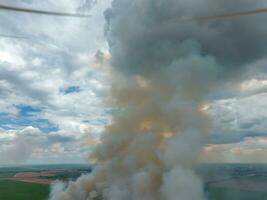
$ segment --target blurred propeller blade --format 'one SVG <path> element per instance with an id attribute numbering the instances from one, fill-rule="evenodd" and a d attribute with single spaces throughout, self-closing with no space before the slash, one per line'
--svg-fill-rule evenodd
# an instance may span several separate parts
<path id="1" fill-rule="evenodd" d="M 25 37 L 12 35 L 0 34 L 0 37 L 5 38 L 18 39 L 28 39 Z"/>
<path id="2" fill-rule="evenodd" d="M 196 16 L 190 17 L 192 16 L 179 17 L 175 19 L 172 19 L 169 21 L 174 23 L 177 22 L 184 22 L 197 21 L 202 22 L 217 21 L 230 19 L 247 16 L 262 14 L 267 13 L 267 8 L 261 8 L 263 9 L 259 9 L 244 11 L 236 12 L 223 14 L 219 15 L 209 16 L 199 16 L 201 17 Z"/>
<path id="3" fill-rule="evenodd" d="M 234 18 L 246 16 L 260 14 L 267 13 L 267 8 L 262 8 L 264 9 L 248 10 L 250 11 L 237 12 L 226 14 L 214 16 L 210 16 L 204 17 L 195 18 L 195 20 L 202 21 L 216 21 L 221 20 Z"/>
<path id="4" fill-rule="evenodd" d="M 36 14 L 49 15 L 60 16 L 69 17 L 73 17 L 86 18 L 91 17 L 91 15 L 81 14 L 68 13 L 58 12 L 53 12 L 42 10 L 33 9 L 29 8 L 19 7 L 6 5 L 0 4 L 0 10 L 4 10 L 16 12 L 20 12 Z"/>

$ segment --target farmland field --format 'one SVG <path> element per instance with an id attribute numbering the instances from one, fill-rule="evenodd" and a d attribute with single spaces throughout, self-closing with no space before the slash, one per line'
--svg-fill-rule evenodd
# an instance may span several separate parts
<path id="1" fill-rule="evenodd" d="M 0 180 L 0 199 L 3 200 L 43 200 L 47 199 L 49 192 L 49 187 L 48 185 L 20 182 L 8 180 Z"/>
<path id="2" fill-rule="evenodd" d="M 267 165 L 249 165 L 227 164 L 223 165 L 219 164 L 217 165 L 203 165 L 197 170 L 197 174 L 203 179 L 203 184 L 206 197 L 206 200 L 267 200 Z M 47 200 L 49 193 L 49 184 L 56 180 L 60 180 L 64 182 L 74 181 L 82 174 L 87 174 L 91 172 L 92 168 L 87 165 L 52 165 L 48 166 L 36 166 L 0 167 L 0 200 Z"/>
<path id="3" fill-rule="evenodd" d="M 56 180 L 60 180 L 66 182 L 77 179 L 80 175 L 86 173 L 90 173 L 91 169 L 88 165 L 39 165 L 33 166 L 0 166 L 0 200 L 45 200 L 48 198 L 49 194 L 50 183 Z"/>

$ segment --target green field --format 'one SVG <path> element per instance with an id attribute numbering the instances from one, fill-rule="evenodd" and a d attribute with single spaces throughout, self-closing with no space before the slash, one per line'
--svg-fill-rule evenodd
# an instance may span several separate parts
<path id="1" fill-rule="evenodd" d="M 211 200 L 266 200 L 267 198 L 267 193 L 263 192 L 257 192 L 241 190 L 224 188 L 210 188 L 208 191 L 208 199 Z"/>
<path id="2" fill-rule="evenodd" d="M 0 183 L 0 200 L 45 200 L 48 198 L 49 190 L 49 186 L 45 185 L 37 184 L 26 183 L 14 181 L 5 180 L 1 180 Z M 209 200 L 262 200 L 267 199 L 267 193 L 261 192 L 255 192 L 224 188 L 218 188 L 210 187 L 208 190 L 208 195 L 207 195 Z"/>
<path id="3" fill-rule="evenodd" d="M 48 198 L 49 190 L 49 186 L 45 185 L 37 184 L 26 183 L 13 181 L 5 180 L 1 180 L 0 183 L 0 200 L 45 200 Z"/>

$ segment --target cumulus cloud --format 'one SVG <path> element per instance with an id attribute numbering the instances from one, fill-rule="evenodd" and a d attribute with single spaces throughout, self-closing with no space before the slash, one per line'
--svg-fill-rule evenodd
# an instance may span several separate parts
<path id="1" fill-rule="evenodd" d="M 17 128 L 16 130 L 1 130 L 0 135 L 0 165 L 6 165 L 23 164 L 27 163 L 29 164 L 36 163 L 34 164 L 55 163 L 55 164 L 62 163 L 79 163 L 83 162 L 87 160 L 87 156 L 89 149 L 86 145 L 94 139 L 89 137 L 85 137 L 76 139 L 71 136 L 67 137 L 57 133 L 57 132 L 48 134 L 43 132 L 37 128 L 29 126 L 21 129 Z M 89 135 L 88 131 L 85 135 Z"/>
<path id="2" fill-rule="evenodd" d="M 237 96 L 236 98 L 226 99 L 213 102 L 210 107 L 208 112 L 209 112 L 213 119 L 214 124 L 213 133 L 210 138 L 210 143 L 233 143 L 242 141 L 245 137 L 251 137 L 266 136 L 267 130 L 266 117 L 267 107 L 265 103 L 267 98 L 266 93 L 257 93 L 249 96 L 241 97 Z"/>
<path id="3" fill-rule="evenodd" d="M 38 146 L 42 140 L 41 132 L 37 129 L 32 127 L 27 127 L 22 130 L 16 133 L 13 130 L 11 133 L 5 132 L 1 132 L 2 138 L 6 137 L 8 140 L 1 145 L 0 154 L 0 164 L 18 164 L 22 163 L 26 161 L 30 158 L 33 152 L 34 148 Z M 11 138 L 10 135 L 14 135 Z"/>
<path id="4" fill-rule="evenodd" d="M 266 136 L 261 136 L 257 137 L 246 137 L 243 141 L 227 144 L 213 144 L 209 145 L 204 148 L 200 158 L 203 162 L 212 163 L 266 163 L 266 158 L 267 160 L 266 153 Z"/>
<path id="5" fill-rule="evenodd" d="M 36 142 L 29 152 L 28 162 L 38 163 L 57 162 L 84 162 L 88 148 L 83 145 L 91 140 L 97 140 L 97 134 L 108 121 L 109 117 L 108 108 L 102 106 L 102 98 L 105 98 L 104 92 L 108 86 L 105 81 L 109 75 L 107 71 L 96 69 L 95 55 L 98 49 L 107 49 L 102 27 L 104 23 L 103 12 L 108 5 L 108 1 L 70 1 L 33 1 L 4 1 L 3 3 L 18 6 L 31 7 L 36 9 L 51 10 L 74 13 L 79 12 L 92 14 L 91 19 L 77 19 L 49 16 L 41 16 L 28 14 L 0 11 L 1 18 L 0 22 L 3 33 L 14 33 L 25 36 L 27 40 L 16 40 L 4 38 L 0 38 L 1 51 L 0 56 L 0 116 L 1 122 L 0 126 L 5 134 L 14 137 L 5 154 L 11 154 L 12 143 L 16 143 L 14 138 L 19 138 L 19 132 L 29 126 L 39 129 L 39 134 L 44 140 Z M 39 111 L 26 116 L 21 111 L 21 106 L 38 109 Z M 75 86 L 79 88 L 76 92 L 65 95 L 64 91 Z M 18 139 L 18 146 L 22 146 L 27 139 Z M 0 138 L 1 142 L 7 140 Z M 51 151 L 57 156 L 53 157 Z M 91 138 L 90 134 L 95 134 Z"/>

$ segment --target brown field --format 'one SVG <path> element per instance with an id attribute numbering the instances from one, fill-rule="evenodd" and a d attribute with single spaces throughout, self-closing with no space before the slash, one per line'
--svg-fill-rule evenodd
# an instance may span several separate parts
<path id="1" fill-rule="evenodd" d="M 5 178 L 5 180 L 11 180 L 25 182 L 29 183 L 33 183 L 49 185 L 52 181 L 52 180 L 47 178 L 56 176 L 56 171 L 55 173 L 53 172 L 21 172 L 23 173 L 18 173 L 14 175 L 14 177 L 9 178 Z"/>
<path id="2" fill-rule="evenodd" d="M 37 178 L 9 178 L 6 180 L 11 180 L 23 182 L 30 183 L 34 183 L 48 185 L 53 181 L 49 179 Z"/>
<path id="3" fill-rule="evenodd" d="M 52 172 L 22 172 L 24 173 L 19 173 L 15 174 L 14 178 L 32 178 L 47 177 L 53 177 L 56 175 Z"/>

